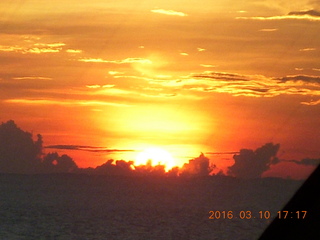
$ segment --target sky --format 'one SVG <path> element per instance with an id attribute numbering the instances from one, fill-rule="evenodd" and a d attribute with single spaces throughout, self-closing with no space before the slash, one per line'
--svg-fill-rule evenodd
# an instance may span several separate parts
<path id="1" fill-rule="evenodd" d="M 140 152 L 149 147 L 158 147 L 169 151 L 179 166 L 203 152 L 222 170 L 233 164 L 232 154 L 243 148 L 255 149 L 269 142 L 280 143 L 279 157 L 285 161 L 270 170 L 267 176 L 300 176 L 310 173 L 312 167 L 298 164 L 299 160 L 307 158 L 319 158 L 320 88 L 320 2 L 315 0 L 305 1 L 272 1 L 265 0 L 235 1 L 221 0 L 217 1 L 193 0 L 187 2 L 179 0 L 169 1 L 87 1 L 1 0 L 0 8 L 0 123 L 12 119 L 21 127 L 35 134 L 41 133 L 48 151 L 67 152 L 80 167 L 96 167 L 111 158 L 133 160 Z"/>

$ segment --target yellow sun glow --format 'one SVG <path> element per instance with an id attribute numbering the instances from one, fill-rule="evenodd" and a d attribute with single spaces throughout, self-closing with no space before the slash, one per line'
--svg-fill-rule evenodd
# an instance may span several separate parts
<path id="1" fill-rule="evenodd" d="M 174 160 L 172 156 L 169 152 L 165 150 L 160 148 L 152 147 L 153 148 L 148 148 L 138 154 L 136 158 L 135 165 L 137 166 L 142 165 L 146 165 L 150 160 L 152 166 L 160 165 L 164 165 L 165 166 L 165 170 L 167 171 L 171 169 L 176 165 Z"/>

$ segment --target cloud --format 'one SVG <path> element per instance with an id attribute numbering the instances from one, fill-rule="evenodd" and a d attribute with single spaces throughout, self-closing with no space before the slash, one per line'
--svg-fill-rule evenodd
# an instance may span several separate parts
<path id="1" fill-rule="evenodd" d="M 307 16 L 320 17 L 320 12 L 319 12 L 315 10 L 304 10 L 302 11 L 297 11 L 289 12 L 288 16 L 289 15 L 302 16 Z"/>
<path id="2" fill-rule="evenodd" d="M 33 137 L 31 133 L 22 130 L 16 125 L 14 121 L 10 120 L 0 125 L 0 171 L 8 173 L 28 173 L 37 171 L 35 169 L 40 163 L 40 159 L 42 148 L 42 136 L 38 135 L 36 141 L 33 141 Z"/>
<path id="3" fill-rule="evenodd" d="M 18 80 L 51 80 L 53 79 L 49 77 L 33 76 L 28 76 L 24 77 L 15 77 L 11 79 Z"/>
<path id="4" fill-rule="evenodd" d="M 111 102 L 98 100 L 78 100 L 66 99 L 62 100 L 56 99 L 44 99 L 38 98 L 40 99 L 30 98 L 15 98 L 13 99 L 8 99 L 4 100 L 4 102 L 18 104 L 47 105 L 51 105 L 72 106 L 104 106 L 125 107 L 130 107 L 131 105 L 120 103 Z"/>
<path id="5" fill-rule="evenodd" d="M 176 16 L 184 17 L 185 16 L 189 16 L 185 13 L 172 10 L 158 9 L 153 9 L 155 10 L 151 10 L 151 12 L 156 13 L 167 15 Z"/>
<path id="6" fill-rule="evenodd" d="M 115 164 L 113 164 L 114 160 L 110 159 L 105 163 L 95 168 L 94 171 L 95 174 L 108 175 L 125 176 L 129 176 L 133 175 L 134 171 L 133 170 L 133 161 L 131 161 L 127 162 L 123 160 L 119 160 L 115 161 Z"/>
<path id="7" fill-rule="evenodd" d="M 205 154 L 201 153 L 200 156 L 191 160 L 190 159 L 188 163 L 185 163 L 181 169 L 181 171 L 180 175 L 183 176 L 208 176 L 212 170 L 216 167 L 214 166 L 210 166 L 210 162 L 208 158 L 203 155 Z"/>
<path id="8" fill-rule="evenodd" d="M 297 20 L 305 20 L 316 21 L 320 21 L 320 12 L 319 12 L 315 10 L 308 10 L 306 11 L 296 11 L 290 12 L 286 15 L 279 16 L 261 17 L 237 17 L 236 19 L 255 20 L 260 20 L 264 21 L 269 20 L 284 20 L 288 19 Z"/>
<path id="9" fill-rule="evenodd" d="M 56 153 L 49 153 L 45 155 L 43 153 L 43 140 L 40 134 L 37 135 L 37 139 L 35 142 L 31 133 L 22 130 L 17 126 L 13 120 L 10 120 L 0 125 L 0 173 L 22 173 L 26 174 L 43 173 L 63 173 L 76 171 L 78 168 L 75 162 L 69 156 L 65 155 L 60 156 Z"/>
<path id="10" fill-rule="evenodd" d="M 301 104 L 311 106 L 319 105 L 320 103 L 320 99 L 318 100 L 306 102 L 301 102 Z"/>
<path id="11" fill-rule="evenodd" d="M 91 89 L 104 88 L 112 88 L 116 85 L 113 84 L 103 85 L 94 84 L 96 85 L 86 85 L 86 87 Z"/>
<path id="12" fill-rule="evenodd" d="M 108 74 L 113 75 L 123 75 L 124 73 L 125 72 L 113 71 L 109 71 Z"/>
<path id="13" fill-rule="evenodd" d="M 314 51 L 317 49 L 315 48 L 302 48 L 304 49 L 299 49 L 299 51 L 306 52 L 310 51 Z"/>
<path id="14" fill-rule="evenodd" d="M 274 28 L 269 28 L 265 29 L 261 29 L 258 31 L 265 32 L 271 32 L 278 31 L 278 29 Z"/>
<path id="15" fill-rule="evenodd" d="M 200 66 L 207 68 L 211 68 L 218 67 L 216 65 L 206 64 L 200 64 Z"/>
<path id="16" fill-rule="evenodd" d="M 28 44 L 24 46 L 16 45 L 12 46 L 8 45 L 0 45 L 0 51 L 5 52 L 15 52 L 24 54 L 28 54 L 28 53 L 32 54 L 51 53 L 57 53 L 61 51 L 63 46 L 67 45 L 64 43 L 58 42 L 60 43 L 38 43 Z"/>
<path id="17" fill-rule="evenodd" d="M 69 53 L 75 53 L 73 54 L 77 53 L 75 54 L 79 53 L 82 53 L 82 50 L 76 49 L 67 49 L 66 52 Z"/>
<path id="18" fill-rule="evenodd" d="M 320 163 L 320 159 L 314 159 L 306 158 L 299 161 L 297 160 L 289 160 L 285 162 L 291 162 L 295 163 L 299 165 L 312 166 L 318 166 Z"/>
<path id="19" fill-rule="evenodd" d="M 199 78 L 205 78 L 221 80 L 222 79 L 228 81 L 232 80 L 233 81 L 248 81 L 250 80 L 248 76 L 242 75 L 236 73 L 218 72 L 205 72 L 205 73 L 197 75 L 194 75 L 194 77 Z"/>
<path id="20" fill-rule="evenodd" d="M 149 84 L 160 85 L 167 89 L 179 89 L 180 92 L 184 91 L 194 94 L 201 93 L 201 97 L 205 97 L 204 93 L 208 94 L 216 92 L 219 93 L 227 93 L 236 96 L 259 97 L 273 97 L 281 95 L 294 95 L 320 97 L 320 76 L 304 75 L 290 75 L 282 77 L 268 77 L 261 75 L 247 75 L 235 73 L 206 71 L 199 74 L 194 74 L 175 80 L 154 79 L 149 80 Z"/>
<path id="21" fill-rule="evenodd" d="M 148 59 L 142 58 L 128 58 L 121 60 L 107 60 L 100 58 L 82 58 L 77 61 L 91 63 L 109 63 L 120 64 L 135 63 L 148 64 L 152 64 L 152 61 Z"/>
<path id="22" fill-rule="evenodd" d="M 320 83 L 320 76 L 303 75 L 290 75 L 285 77 L 279 78 L 278 79 L 284 82 L 291 81 L 300 81 L 308 83 Z"/>
<path id="23" fill-rule="evenodd" d="M 18 52 L 23 51 L 23 48 L 18 46 L 8 46 L 0 45 L 0 51 L 5 52 Z"/>
<path id="24" fill-rule="evenodd" d="M 103 152 L 107 153 L 124 152 L 132 152 L 136 150 L 120 149 L 111 149 L 100 147 L 89 146 L 77 145 L 47 145 L 49 146 L 45 146 L 45 148 L 52 149 L 69 150 L 75 150 L 93 152 Z"/>
<path id="25" fill-rule="evenodd" d="M 231 165 L 228 170 L 228 174 L 238 177 L 245 178 L 260 178 L 263 173 L 269 169 L 271 165 L 279 163 L 279 159 L 276 156 L 280 146 L 279 144 L 268 143 L 257 149 L 255 151 L 248 149 L 241 149 L 239 154 L 234 155 L 235 164 Z"/>
<path id="26" fill-rule="evenodd" d="M 43 173 L 72 173 L 77 171 L 78 167 L 71 157 L 67 156 L 69 155 L 64 154 L 60 157 L 59 154 L 55 152 L 56 153 L 48 153 L 43 159 L 42 164 L 41 162 L 40 172 Z"/>
<path id="27" fill-rule="evenodd" d="M 52 48 L 56 48 L 65 46 L 67 44 L 63 43 L 59 42 L 60 43 L 36 43 L 33 45 L 39 47 Z"/>

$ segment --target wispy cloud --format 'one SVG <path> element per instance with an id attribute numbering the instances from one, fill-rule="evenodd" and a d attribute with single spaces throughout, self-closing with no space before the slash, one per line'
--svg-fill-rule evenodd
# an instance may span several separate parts
<path id="1" fill-rule="evenodd" d="M 200 64 L 200 66 L 207 68 L 211 68 L 218 67 L 216 65 L 206 64 Z"/>
<path id="2" fill-rule="evenodd" d="M 174 16 L 178 16 L 182 17 L 187 16 L 189 15 L 185 13 L 172 10 L 158 9 L 153 9 L 155 10 L 151 10 L 151 12 L 156 13 L 168 15 Z"/>
<path id="3" fill-rule="evenodd" d="M 17 80 L 51 80 L 53 79 L 49 77 L 33 76 L 27 76 L 23 77 L 15 77 L 12 79 Z"/>
<path id="4" fill-rule="evenodd" d="M 320 97 L 320 76 L 302 75 L 292 75 L 274 78 L 261 75 L 245 75 L 236 73 L 220 72 L 214 72 L 206 71 L 200 74 L 194 74 L 190 76 L 176 80 L 155 80 L 149 82 L 152 84 L 161 85 L 169 89 L 179 89 L 182 91 L 190 91 L 196 93 L 205 93 L 209 94 L 214 92 L 221 93 L 228 93 L 234 96 L 261 97 L 273 97 L 281 95 L 295 95 Z M 301 104 L 310 105 L 314 105 L 319 104 L 319 101 L 313 101 L 309 103 L 304 102 Z"/>
<path id="5" fill-rule="evenodd" d="M 274 32 L 279 30 L 275 28 L 264 28 L 266 29 L 261 29 L 258 31 L 265 32 Z"/>
<path id="6" fill-rule="evenodd" d="M 108 60 L 100 58 L 82 58 L 77 61 L 91 63 L 109 63 L 120 64 L 135 63 L 148 64 L 152 64 L 152 61 L 148 59 L 142 58 L 128 58 L 121 60 Z"/>
<path id="7" fill-rule="evenodd" d="M 297 81 L 309 83 L 316 83 L 320 84 L 320 76 L 306 75 L 289 75 L 284 77 L 278 78 L 276 79 L 278 79 L 285 82 L 290 81 Z"/>
<path id="8" fill-rule="evenodd" d="M 16 104 L 35 105 L 51 105 L 72 106 L 93 106 L 91 107 L 98 106 L 105 106 L 124 107 L 130 107 L 131 105 L 120 103 L 111 102 L 98 100 L 77 100 L 67 99 L 62 100 L 56 99 L 36 98 L 38 99 L 32 98 L 12 98 L 14 99 L 10 99 L 4 100 L 4 102 Z"/>
<path id="9" fill-rule="evenodd" d="M 91 89 L 104 88 L 112 88 L 116 85 L 112 84 L 105 85 L 101 85 L 95 84 L 97 85 L 86 85 L 86 87 Z"/>
<path id="10" fill-rule="evenodd" d="M 304 49 L 299 49 L 299 51 L 305 52 L 314 51 L 317 49 L 315 48 L 302 48 Z"/>
<path id="11" fill-rule="evenodd" d="M 298 11 L 290 12 L 286 15 L 277 16 L 261 17 L 238 17 L 235 19 L 242 19 L 261 20 L 284 20 L 288 19 L 305 20 L 316 21 L 320 21 L 320 12 L 319 12 L 315 10 L 309 10 L 305 11 Z"/>
<path id="12" fill-rule="evenodd" d="M 124 149 L 110 149 L 103 147 L 86 146 L 82 145 L 47 145 L 49 146 L 45 146 L 45 148 L 53 149 L 68 150 L 89 151 L 87 152 L 103 152 L 108 153 L 125 152 L 133 152 L 136 150 Z"/>
<path id="13" fill-rule="evenodd" d="M 67 53 L 71 53 L 75 54 L 82 53 L 82 50 L 78 49 L 67 49 L 66 51 Z"/>
<path id="14" fill-rule="evenodd" d="M 311 106 L 319 105 L 320 103 L 320 99 L 318 100 L 306 102 L 301 102 L 301 104 Z"/>
<path id="15" fill-rule="evenodd" d="M 320 158 L 318 159 L 314 159 L 306 158 L 299 161 L 297 160 L 283 160 L 281 161 L 291 162 L 295 163 L 299 165 L 314 166 L 318 166 L 320 163 Z"/>
<path id="16" fill-rule="evenodd" d="M 27 44 L 27 46 L 13 45 L 14 46 L 6 45 L 0 45 L 0 51 L 5 52 L 15 52 L 25 54 L 31 53 L 32 54 L 51 53 L 57 53 L 61 51 L 62 49 L 66 44 L 64 43 L 58 42 L 60 43 L 41 43 Z"/>

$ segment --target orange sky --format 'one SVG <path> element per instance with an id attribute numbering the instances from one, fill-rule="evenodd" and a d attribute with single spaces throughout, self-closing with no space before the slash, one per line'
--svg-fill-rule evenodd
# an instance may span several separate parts
<path id="1" fill-rule="evenodd" d="M 45 145 L 77 145 L 113 149 L 109 152 L 67 151 L 80 167 L 95 166 L 103 163 L 110 158 L 131 160 L 142 150 L 148 147 L 157 146 L 167 149 L 179 163 L 198 156 L 200 152 L 233 152 L 243 148 L 256 148 L 268 142 L 281 143 L 279 157 L 285 159 L 319 158 L 320 88 L 320 5 L 314 1 L 248 1 L 242 2 L 193 0 L 189 1 L 118 1 L 111 3 L 101 1 L 21 1 L 3 0 L 0 4 L 0 121 L 15 120 L 22 129 L 43 134 Z M 232 164 L 232 155 L 220 157 L 208 155 L 218 166 L 225 167 Z M 296 175 L 297 168 L 292 162 L 292 171 L 282 175 Z"/>

